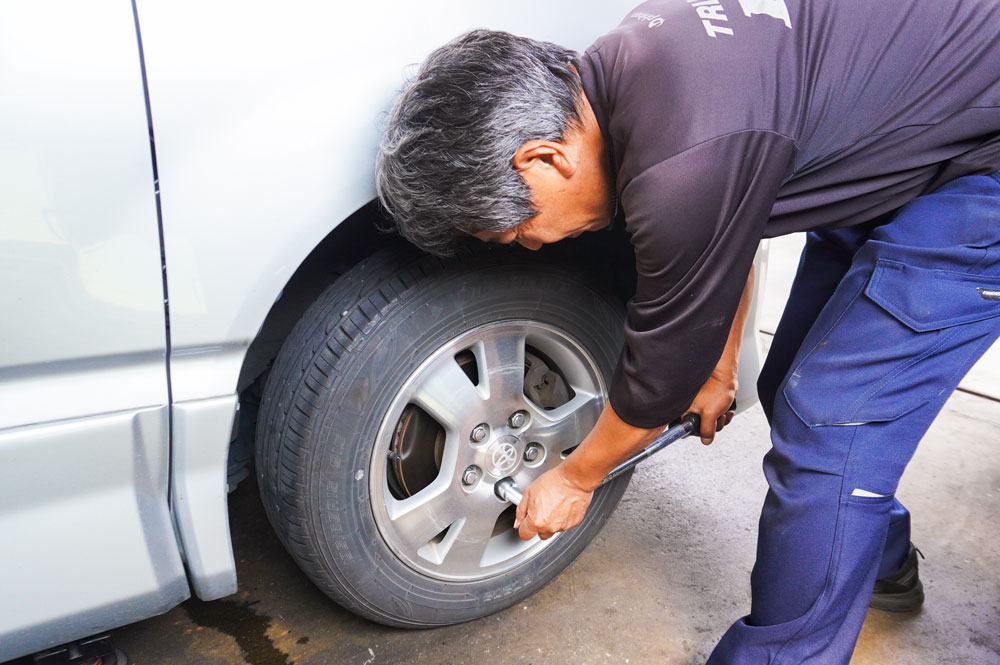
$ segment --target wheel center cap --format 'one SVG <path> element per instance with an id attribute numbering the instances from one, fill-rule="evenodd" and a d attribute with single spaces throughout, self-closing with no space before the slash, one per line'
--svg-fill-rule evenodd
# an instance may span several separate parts
<path id="1" fill-rule="evenodd" d="M 520 456 L 517 446 L 519 442 L 515 436 L 504 436 L 493 442 L 487 451 L 486 458 L 486 463 L 491 474 L 498 477 L 506 476 L 517 466 Z"/>

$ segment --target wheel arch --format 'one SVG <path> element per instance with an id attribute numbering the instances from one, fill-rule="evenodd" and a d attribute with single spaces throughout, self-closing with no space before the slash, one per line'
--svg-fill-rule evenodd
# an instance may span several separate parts
<path id="1" fill-rule="evenodd" d="M 360 207 L 331 229 L 305 256 L 279 291 L 279 295 L 261 322 L 257 333 L 250 342 L 242 362 L 237 382 L 237 392 L 242 392 L 266 371 L 293 327 L 312 302 L 345 271 L 375 251 L 401 241 L 397 236 L 381 231 L 386 220 L 376 201 L 372 200 Z"/>
<path id="2" fill-rule="evenodd" d="M 250 343 L 242 362 L 236 389 L 241 393 L 266 371 L 297 321 L 318 296 L 344 272 L 376 251 L 389 246 L 403 243 L 399 236 L 381 231 L 389 222 L 376 201 L 372 200 L 357 210 L 330 231 L 309 253 L 291 275 L 265 317 L 257 334 Z M 623 228 L 589 234 L 548 247 L 534 254 L 539 261 L 551 260 L 557 256 L 569 261 L 583 271 L 594 271 L 607 276 L 607 285 L 624 303 L 634 292 L 636 274 L 631 244 Z"/>
<path id="3" fill-rule="evenodd" d="M 227 476 L 230 491 L 248 475 L 249 462 L 254 455 L 257 411 L 264 380 L 270 367 L 293 328 L 313 302 L 347 270 L 379 250 L 407 244 L 399 236 L 381 231 L 389 224 L 385 213 L 373 199 L 358 209 L 330 231 L 304 258 L 288 280 L 261 323 L 257 334 L 249 344 L 241 363 L 237 385 L 239 409 L 235 417 L 227 453 Z M 592 233 L 532 252 L 518 248 L 510 249 L 539 261 L 558 261 L 601 276 L 601 280 L 622 303 L 634 293 L 636 274 L 632 248 L 625 230 L 619 227 L 608 231 Z M 478 243 L 472 243 L 473 251 Z"/>

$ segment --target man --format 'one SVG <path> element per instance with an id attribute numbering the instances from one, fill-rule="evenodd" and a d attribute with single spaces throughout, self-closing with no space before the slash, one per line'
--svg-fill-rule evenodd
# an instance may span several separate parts
<path id="1" fill-rule="evenodd" d="M 606 226 L 620 208 L 635 248 L 638 286 L 627 310 L 626 341 L 610 390 L 610 404 L 575 453 L 529 486 L 516 515 L 521 537 L 548 537 L 581 521 L 593 490 L 610 469 L 686 410 L 701 413 L 703 442 L 728 421 L 752 258 L 760 238 L 810 230 L 807 248 L 758 385 L 774 444 L 763 465 L 770 486 L 761 517 L 750 614 L 732 625 L 708 663 L 848 663 L 868 605 L 895 610 L 917 609 L 923 600 L 906 509 L 893 498 L 900 476 L 922 435 L 964 373 L 1000 333 L 1000 29 L 998 0 L 941 3 L 931 0 L 871 3 L 824 0 L 664 0 L 644 4 L 579 57 L 562 47 L 483 30 L 467 34 L 432 54 L 392 112 L 377 166 L 379 195 L 404 235 L 430 251 L 443 252 L 462 234 L 533 248 Z"/>

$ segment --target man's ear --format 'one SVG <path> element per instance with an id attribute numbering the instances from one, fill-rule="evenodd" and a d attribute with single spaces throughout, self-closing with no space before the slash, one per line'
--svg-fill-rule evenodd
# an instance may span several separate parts
<path id="1" fill-rule="evenodd" d="M 577 168 L 575 153 L 567 144 L 556 141 L 536 140 L 530 140 L 521 145 L 513 157 L 513 165 L 522 175 L 531 170 L 541 168 L 548 168 L 553 169 L 565 178 L 571 177 L 575 172 Z"/>

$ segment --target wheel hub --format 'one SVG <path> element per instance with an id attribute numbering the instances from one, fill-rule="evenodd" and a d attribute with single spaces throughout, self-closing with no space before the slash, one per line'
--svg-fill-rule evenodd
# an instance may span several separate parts
<path id="1" fill-rule="evenodd" d="M 535 322 L 505 321 L 483 325 L 444 344 L 414 371 L 400 389 L 386 413 L 373 452 L 369 486 L 375 521 L 386 544 L 400 559 L 419 572 L 443 580 L 476 580 L 499 574 L 529 560 L 558 539 L 522 541 L 513 528 L 513 508 L 493 493 L 495 481 L 509 476 L 523 487 L 557 463 L 589 432 L 603 407 L 605 387 L 596 363 L 582 347 L 563 332 Z"/>
<path id="2" fill-rule="evenodd" d="M 499 479 L 513 473 L 520 461 L 523 448 L 523 443 L 515 436 L 507 435 L 498 438 L 486 448 L 483 466 L 490 474 Z"/>

